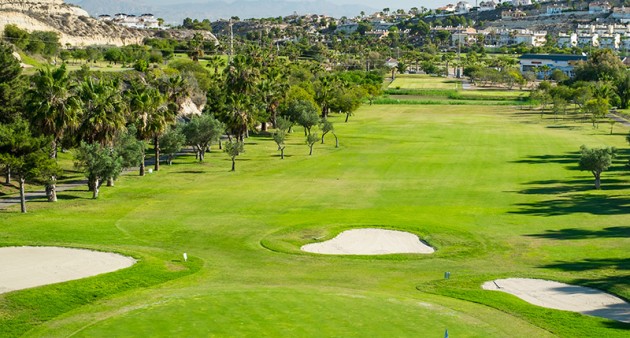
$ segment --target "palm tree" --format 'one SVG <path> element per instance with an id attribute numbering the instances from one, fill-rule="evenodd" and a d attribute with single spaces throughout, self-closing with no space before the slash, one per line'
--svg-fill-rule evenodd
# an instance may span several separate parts
<path id="1" fill-rule="evenodd" d="M 31 115 L 31 120 L 33 125 L 41 134 L 52 137 L 50 158 L 56 159 L 58 144 L 65 132 L 70 131 L 77 127 L 79 119 L 80 103 L 73 94 L 74 84 L 71 80 L 64 64 L 60 68 L 52 69 L 47 67 L 39 70 L 32 80 L 32 87 L 27 94 L 27 108 Z M 56 177 L 52 177 L 46 187 L 46 193 L 49 201 L 53 202 L 57 201 L 56 190 Z"/>
<path id="2" fill-rule="evenodd" d="M 258 85 L 258 92 L 260 93 L 261 101 L 265 104 L 265 109 L 274 128 L 276 127 L 277 111 L 281 101 L 285 96 L 288 89 L 288 83 L 287 74 L 282 71 L 280 67 L 268 67 L 263 78 Z M 262 121 L 262 131 L 266 130 L 266 121 Z"/>
<path id="3" fill-rule="evenodd" d="M 213 68 L 214 70 L 214 74 L 218 74 L 219 70 L 219 68 L 225 67 L 227 64 L 225 60 L 219 55 L 214 55 L 208 59 L 208 62 L 207 67 Z"/>
<path id="4" fill-rule="evenodd" d="M 189 49 L 188 54 L 194 62 L 198 62 L 201 57 L 203 56 L 204 52 L 203 46 L 204 44 L 204 38 L 202 34 L 200 33 L 195 33 L 192 38 L 188 42 L 188 47 Z"/>
<path id="5" fill-rule="evenodd" d="M 74 85 L 68 75 L 65 64 L 60 67 L 55 69 L 51 69 L 47 67 L 39 70 L 32 80 L 33 87 L 27 92 L 27 106 L 31 114 L 31 119 L 33 124 L 42 134 L 52 136 L 51 158 L 56 158 L 57 145 L 63 135 L 66 131 L 71 130 L 77 126 L 79 109 L 79 101 L 73 96 L 73 92 Z"/>
<path id="6" fill-rule="evenodd" d="M 78 96 L 82 102 L 83 118 L 79 127 L 79 138 L 88 143 L 98 143 L 104 146 L 110 146 L 116 135 L 125 128 L 128 107 L 123 98 L 121 91 L 121 84 L 119 80 L 107 79 L 96 79 L 88 76 L 80 85 L 78 92 Z"/>
<path id="7" fill-rule="evenodd" d="M 146 84 L 134 83 L 129 93 L 130 107 L 132 114 L 136 120 L 137 135 L 139 139 L 145 141 L 153 138 L 155 155 L 155 171 L 159 170 L 160 149 L 159 144 L 159 136 L 165 132 L 170 124 L 174 123 L 176 115 L 169 110 L 164 95 L 155 87 Z M 145 176 L 145 153 L 143 148 L 142 155 L 142 159 L 139 172 L 140 176 Z"/>

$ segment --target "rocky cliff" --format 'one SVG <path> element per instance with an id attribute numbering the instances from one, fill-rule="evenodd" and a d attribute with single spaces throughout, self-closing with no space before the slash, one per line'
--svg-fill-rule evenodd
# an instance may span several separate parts
<path id="1" fill-rule="evenodd" d="M 145 37 L 153 35 L 151 31 L 131 29 L 99 21 L 90 17 L 88 13 L 79 7 L 67 4 L 60 0 L 3 0 L 0 4 L 0 30 L 4 30 L 4 25 L 13 24 L 28 31 L 40 30 L 45 31 L 53 31 L 59 33 L 61 45 L 83 46 L 92 45 L 123 45 L 141 43 Z"/>

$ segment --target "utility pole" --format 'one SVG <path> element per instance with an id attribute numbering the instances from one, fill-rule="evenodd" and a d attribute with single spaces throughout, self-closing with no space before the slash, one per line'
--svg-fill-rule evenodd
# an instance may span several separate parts
<path id="1" fill-rule="evenodd" d="M 233 26 L 232 19 L 229 20 L 230 36 L 230 51 L 228 59 L 228 65 L 231 64 L 233 55 Z"/>

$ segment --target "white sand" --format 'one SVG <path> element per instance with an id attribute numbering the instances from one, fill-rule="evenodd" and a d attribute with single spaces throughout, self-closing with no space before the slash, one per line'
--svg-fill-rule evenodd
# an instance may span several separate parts
<path id="1" fill-rule="evenodd" d="M 55 247 L 5 247 L 0 249 L 0 293 L 78 279 L 114 271 L 131 266 L 135 263 L 134 259 L 117 254 L 87 250 Z"/>
<path id="2" fill-rule="evenodd" d="M 482 288 L 488 290 L 494 290 L 506 292 L 514 295 L 532 304 L 549 308 L 577 312 L 584 314 L 606 318 L 618 321 L 630 323 L 630 304 L 619 298 L 595 289 L 567 284 L 551 281 L 535 279 L 515 278 L 510 278 L 506 279 L 500 279 L 484 283 Z"/>
<path id="3" fill-rule="evenodd" d="M 325 242 L 309 244 L 302 246 L 301 250 L 313 253 L 337 255 L 376 255 L 402 253 L 416 253 L 427 254 L 435 252 L 433 248 L 421 242 L 417 236 L 407 232 L 377 229 L 353 229 L 341 233 L 336 237 Z"/>

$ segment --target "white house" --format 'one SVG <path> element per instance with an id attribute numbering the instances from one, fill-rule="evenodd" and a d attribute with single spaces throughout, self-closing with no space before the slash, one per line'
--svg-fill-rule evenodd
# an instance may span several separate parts
<path id="1" fill-rule="evenodd" d="M 532 3 L 532 1 L 530 0 L 512 0 L 512 5 L 515 7 L 520 6 L 524 6 L 531 5 Z"/>
<path id="2" fill-rule="evenodd" d="M 576 47 L 578 44 L 577 34 L 575 33 L 568 34 L 564 33 L 559 33 L 558 37 L 557 38 L 557 46 L 561 48 L 567 48 Z"/>
<path id="3" fill-rule="evenodd" d="M 526 45 L 535 47 L 539 47 L 543 46 L 546 42 L 546 37 L 547 31 L 540 31 L 536 32 L 536 31 L 523 30 L 516 33 L 513 38 L 514 44 L 520 44 L 522 43 Z"/>
<path id="4" fill-rule="evenodd" d="M 577 39 L 578 39 L 577 43 L 579 47 L 598 47 L 599 43 L 598 39 L 599 35 L 595 33 L 596 34 L 579 34 Z"/>
<path id="5" fill-rule="evenodd" d="M 601 35 L 598 37 L 599 47 L 602 48 L 608 48 L 614 50 L 619 50 L 621 43 L 621 38 L 619 34 L 603 34 L 605 35 Z"/>
<path id="6" fill-rule="evenodd" d="M 565 9 L 566 11 L 566 7 L 556 4 L 551 5 L 547 6 L 546 10 L 546 14 L 549 15 L 554 15 L 561 14 Z"/>
<path id="7" fill-rule="evenodd" d="M 593 2 L 589 3 L 589 13 L 592 14 L 596 14 L 609 13 L 611 10 L 611 5 L 606 1 L 603 1 L 599 2 Z"/>
<path id="8" fill-rule="evenodd" d="M 476 42 L 477 38 L 477 31 L 474 27 L 469 27 L 464 30 L 457 30 L 452 32 L 451 37 L 451 42 L 453 46 L 457 46 L 458 44 L 467 45 Z"/>
<path id="9" fill-rule="evenodd" d="M 472 7 L 468 2 L 464 1 L 459 1 L 461 2 L 458 2 L 455 8 L 455 13 L 460 14 L 464 14 L 469 12 L 472 8 Z"/>
<path id="10" fill-rule="evenodd" d="M 478 11 L 480 12 L 494 10 L 496 9 L 497 3 L 496 4 L 493 0 L 490 0 L 486 1 L 482 1 L 479 5 Z"/>
<path id="11" fill-rule="evenodd" d="M 437 8 L 437 10 L 446 13 L 452 13 L 456 11 L 456 5 L 450 4 L 448 4 L 442 7 Z"/>

